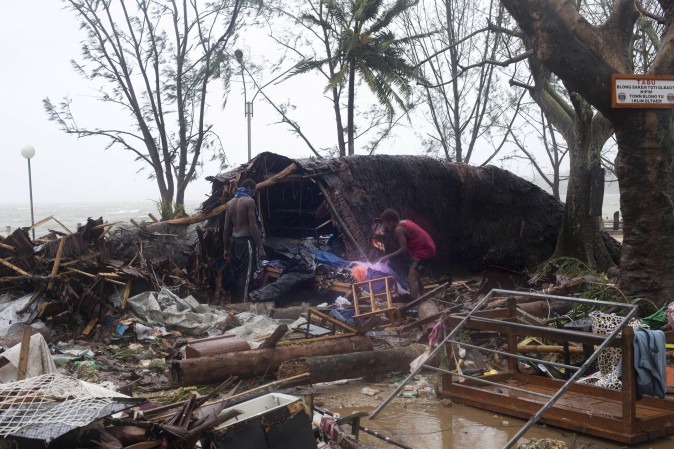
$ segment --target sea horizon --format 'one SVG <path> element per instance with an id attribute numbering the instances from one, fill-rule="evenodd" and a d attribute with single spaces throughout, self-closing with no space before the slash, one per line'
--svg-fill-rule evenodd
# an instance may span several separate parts
<path id="1" fill-rule="evenodd" d="M 73 232 L 89 218 L 94 219 L 102 218 L 107 222 L 115 222 L 119 221 L 128 222 L 132 219 L 139 222 L 152 221 L 148 214 L 160 217 L 155 200 L 138 200 L 130 201 L 120 200 L 103 202 L 99 201 L 69 201 L 65 203 L 42 203 L 34 204 L 34 222 L 37 223 L 46 218 L 53 217 Z M 31 217 L 30 204 L 7 204 L 0 204 L 0 235 L 5 237 L 18 228 L 31 226 Z M 51 229 L 65 231 L 55 220 L 49 220 L 36 228 L 36 236 L 45 234 Z M 193 201 L 186 201 L 185 206 L 187 214 L 192 214 L 201 206 L 201 202 Z"/>
<path id="2" fill-rule="evenodd" d="M 100 202 L 102 201 L 70 201 L 62 203 L 55 203 L 43 202 L 34 204 L 34 218 L 35 224 L 51 215 L 74 233 L 78 226 L 84 224 L 88 218 L 96 219 L 101 218 L 107 222 L 114 222 L 119 221 L 128 222 L 132 219 L 139 222 L 152 221 L 148 214 L 152 214 L 159 219 L 156 201 L 147 199 L 128 201 L 123 200 Z M 31 226 L 30 204 L 9 203 L 0 205 L 0 236 L 6 237 L 18 228 Z M 614 212 L 619 210 L 619 194 L 605 194 L 602 211 L 602 217 L 606 223 L 612 222 Z M 52 219 L 36 228 L 36 236 L 44 235 L 51 229 L 63 231 L 62 227 Z M 188 200 L 185 204 L 187 214 L 194 214 L 203 202 Z"/>

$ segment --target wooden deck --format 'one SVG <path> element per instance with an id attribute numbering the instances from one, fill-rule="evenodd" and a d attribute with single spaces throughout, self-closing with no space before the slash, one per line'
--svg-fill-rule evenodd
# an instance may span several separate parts
<path id="1" fill-rule="evenodd" d="M 628 325 L 610 345 L 622 348 L 622 390 L 615 390 L 574 383 L 541 417 L 541 422 L 570 430 L 629 444 L 639 443 L 652 439 L 674 434 L 674 400 L 646 397 L 636 400 L 636 375 L 634 371 L 633 330 Z M 508 363 L 508 372 L 482 378 L 497 385 L 489 385 L 472 378 L 456 383 L 448 373 L 444 375 L 441 395 L 456 402 L 528 420 L 533 416 L 564 386 L 565 381 L 521 373 L 517 361 L 517 341 L 520 336 L 531 336 L 560 341 L 572 341 L 594 345 L 598 344 L 597 338 L 605 338 L 590 332 L 568 332 L 544 326 L 530 326 L 518 321 L 514 300 L 509 300 L 507 310 L 478 311 L 481 317 L 504 317 L 504 321 L 474 319 L 467 322 L 463 329 L 497 332 L 507 340 Z M 454 326 L 462 317 L 450 317 L 450 321 Z"/>
<path id="2" fill-rule="evenodd" d="M 543 423 L 628 444 L 633 444 L 668 435 L 674 434 L 674 401 L 646 398 L 636 402 L 635 417 L 631 426 L 623 420 L 622 414 L 623 408 L 622 395 L 620 391 L 577 384 L 571 387 L 540 420 Z M 454 383 L 441 395 L 456 402 L 524 419 L 528 419 L 544 405 L 547 399 L 530 394 L 489 385 L 478 384 L 469 380 L 463 383 Z M 514 373 L 487 377 L 487 379 L 536 393 L 553 395 L 565 382 L 537 376 Z"/>

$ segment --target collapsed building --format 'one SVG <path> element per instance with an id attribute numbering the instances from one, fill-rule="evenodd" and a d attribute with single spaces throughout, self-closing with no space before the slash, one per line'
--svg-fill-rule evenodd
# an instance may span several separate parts
<path id="1" fill-rule="evenodd" d="M 343 247 L 352 258 L 365 259 L 375 257 L 376 253 L 371 243 L 373 221 L 387 208 L 395 208 L 403 218 L 411 219 L 429 232 L 436 243 L 438 251 L 436 263 L 444 266 L 462 265 L 476 272 L 492 265 L 518 269 L 535 266 L 553 253 L 563 215 L 564 207 L 562 203 L 535 185 L 505 170 L 493 166 L 475 167 L 464 164 L 450 163 L 424 156 L 392 155 L 352 156 L 334 159 L 293 159 L 266 151 L 238 168 L 208 178 L 212 183 L 212 195 L 201 205 L 204 213 L 212 212 L 232 198 L 239 182 L 249 177 L 257 182 L 256 200 L 266 242 L 272 243 L 288 239 L 317 239 L 333 236 L 338 240 L 332 247 Z M 219 223 L 221 228 L 224 214 L 220 214 L 211 224 Z"/>

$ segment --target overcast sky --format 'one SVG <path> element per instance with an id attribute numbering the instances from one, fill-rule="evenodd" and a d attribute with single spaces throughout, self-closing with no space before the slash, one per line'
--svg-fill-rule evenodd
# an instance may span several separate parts
<path id="1" fill-rule="evenodd" d="M 28 199 L 28 176 L 27 161 L 21 155 L 21 149 L 27 145 L 34 146 L 37 155 L 31 160 L 34 203 L 48 203 L 159 199 L 154 181 L 148 180 L 144 172 L 136 173 L 139 166 L 130 153 L 115 149 L 103 150 L 107 141 L 95 138 L 78 139 L 60 131 L 55 123 L 49 122 L 41 102 L 46 96 L 56 103 L 68 94 L 72 98 L 74 106 L 93 103 L 80 120 L 105 117 L 105 108 L 92 102 L 95 86 L 80 78 L 71 68 L 70 59 L 79 59 L 82 34 L 73 13 L 64 9 L 60 0 L 19 0 L 0 3 L 0 46 L 4 66 L 0 73 L 0 123 L 2 134 L 0 173 L 0 203 L 25 203 Z M 328 102 L 322 98 L 322 86 L 317 84 L 314 89 L 307 89 L 307 80 L 292 78 L 278 85 L 271 85 L 264 90 L 276 103 L 283 103 L 290 98 L 299 108 L 292 112 L 302 119 L 303 130 L 307 131 L 317 146 L 330 146 L 334 134 Z M 222 112 L 222 99 L 211 97 L 210 108 L 219 114 L 215 121 L 216 129 L 226 147 L 230 165 L 237 165 L 247 160 L 247 131 L 240 77 L 230 94 L 226 108 Z M 256 99 L 252 127 L 252 155 L 268 150 L 291 156 L 310 156 L 307 147 L 289 132 L 287 126 L 276 124 L 278 116 L 259 94 Z M 199 180 L 188 187 L 187 200 L 202 201 L 210 191 L 210 183 L 203 178 L 219 173 L 216 163 L 208 163 Z M 262 55 L 271 51 L 262 45 L 244 44 L 245 51 Z M 92 126 L 104 126 L 101 122 L 92 122 Z M 284 71 L 286 66 L 278 68 L 277 73 Z M 292 66 L 295 61 L 288 61 L 287 66 Z M 257 79 L 262 84 L 268 80 Z"/>
<path id="2" fill-rule="evenodd" d="M 139 166 L 130 153 L 114 148 L 103 151 L 107 141 L 96 138 L 77 139 L 60 131 L 55 123 L 49 122 L 41 102 L 46 96 L 56 103 L 68 94 L 76 108 L 80 108 L 79 120 L 99 127 L 106 126 L 107 113 L 105 107 L 93 100 L 96 86 L 78 76 L 71 68 L 70 59 L 80 60 L 80 45 L 83 35 L 72 12 L 64 10 L 61 0 L 5 0 L 0 3 L 0 47 L 3 59 L 3 68 L 0 72 L 0 129 L 3 139 L 0 148 L 0 204 L 25 204 L 28 200 L 28 177 L 27 162 L 21 155 L 21 149 L 27 145 L 34 146 L 37 155 L 32 159 L 33 195 L 36 204 L 57 203 L 157 200 L 159 196 L 154 181 L 147 179 L 146 172 L 137 173 Z M 279 105 L 289 100 L 298 107 L 290 112 L 298 122 L 315 147 L 334 146 L 335 136 L 331 103 L 323 96 L 324 80 L 301 75 L 263 89 Z M 247 131 L 241 82 L 239 77 L 235 82 L 226 107 L 222 111 L 222 98 L 212 96 L 210 100 L 211 116 L 232 167 L 247 160 Z M 259 94 L 255 100 L 252 124 L 252 156 L 263 151 L 272 151 L 292 157 L 309 157 L 311 153 L 303 142 L 292 134 L 286 125 L 278 124 L 279 116 Z M 262 31 L 243 31 L 240 46 L 253 63 L 276 58 L 279 51 L 266 42 Z M 377 151 L 392 154 L 420 154 L 421 148 L 414 131 L 401 127 Z M 186 201 L 201 202 L 210 191 L 210 183 L 204 179 L 221 171 L 215 163 L 208 163 L 200 177 L 188 187 Z M 262 85 L 297 61 L 289 60 L 256 79 Z M 249 83 L 249 93 L 255 91 Z"/>

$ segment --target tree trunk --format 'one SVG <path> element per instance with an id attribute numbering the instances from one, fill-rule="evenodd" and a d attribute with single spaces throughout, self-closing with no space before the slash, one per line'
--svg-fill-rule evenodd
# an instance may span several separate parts
<path id="1" fill-rule="evenodd" d="M 355 147 L 354 136 L 355 132 L 354 128 L 355 88 L 355 73 L 356 69 L 355 65 L 355 61 L 351 60 L 349 64 L 348 98 L 347 112 L 348 114 L 347 118 L 348 138 L 348 155 L 355 155 Z"/>
<path id="2" fill-rule="evenodd" d="M 620 286 L 626 295 L 648 297 L 658 304 L 674 296 L 674 202 L 673 141 L 672 109 L 612 108 L 610 75 L 617 73 L 632 73 L 631 44 L 634 33 L 634 28 L 640 14 L 632 0 L 614 1 L 606 22 L 594 27 L 581 15 L 570 0 L 500 0 L 518 23 L 521 30 L 532 42 L 540 60 L 572 89 L 580 94 L 613 124 L 618 143 L 618 155 L 616 161 L 616 172 L 619 182 L 624 223 Z M 648 68 L 650 74 L 665 74 L 674 72 L 674 60 L 672 54 L 674 11 L 669 2 L 660 2 L 665 19 L 657 54 Z"/>
<path id="3" fill-rule="evenodd" d="M 569 146 L 570 170 L 568 183 L 564 218 L 553 257 L 573 257 L 585 262 L 593 270 L 604 271 L 615 265 L 604 243 L 600 227 L 600 217 L 589 215 L 590 203 L 591 168 L 593 164 L 600 164 L 601 149 L 607 137 L 595 135 L 600 133 L 593 125 L 592 109 L 589 104 L 576 94 L 572 92 L 571 97 L 576 112 L 575 131 L 567 140 Z"/>
<path id="4" fill-rule="evenodd" d="M 620 288 L 629 295 L 647 295 L 659 305 L 663 302 L 671 300 L 674 293 L 674 208 L 673 126 L 671 110 L 631 110 L 623 115 L 619 122 L 614 123 L 619 150 L 616 162 L 616 173 L 619 181 L 624 228 L 623 233 L 623 250 L 621 264 Z"/>
<path id="5" fill-rule="evenodd" d="M 325 382 L 373 375 L 386 374 L 392 372 L 409 370 L 409 364 L 426 350 L 426 345 L 415 344 L 406 347 L 375 351 L 370 351 L 355 353 L 303 358 L 284 362 L 279 366 L 277 377 L 286 378 L 307 372 L 311 374 L 306 383 Z"/>
<path id="6" fill-rule="evenodd" d="M 344 132 L 341 114 L 340 104 L 338 92 L 336 87 L 333 87 L 332 91 L 333 95 L 333 105 L 335 112 L 335 118 L 336 122 L 338 143 L 339 155 L 341 157 L 346 156 L 346 144 L 344 140 Z"/>
<path id="7" fill-rule="evenodd" d="M 231 375 L 243 377 L 249 377 L 268 373 L 273 374 L 284 361 L 303 357 L 329 355 L 372 350 L 373 344 L 370 338 L 362 336 L 326 339 L 302 343 L 286 344 L 280 344 L 273 348 L 260 349 L 230 353 L 213 356 L 181 360 L 173 363 L 170 369 L 171 380 L 174 384 L 187 385 L 210 384 L 223 381 Z"/>

